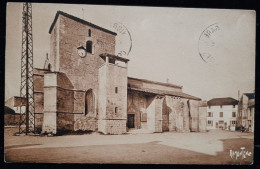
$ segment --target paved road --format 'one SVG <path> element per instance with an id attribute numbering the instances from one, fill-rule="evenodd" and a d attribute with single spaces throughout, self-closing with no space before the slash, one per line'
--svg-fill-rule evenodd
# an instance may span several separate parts
<path id="1" fill-rule="evenodd" d="M 241 147 L 245 147 L 248 152 L 253 152 L 253 134 L 251 133 L 232 132 L 216 130 L 205 133 L 174 133 L 170 132 L 164 133 L 124 135 L 100 135 L 96 133 L 85 135 L 72 135 L 48 137 L 34 136 L 12 136 L 13 131 L 14 129 L 7 128 L 5 131 L 5 155 L 6 161 L 13 162 L 38 162 L 61 163 L 119 163 L 172 164 L 250 164 L 253 158 L 252 155 L 242 160 L 240 156 L 237 160 L 230 157 L 230 150 L 239 152 Z"/>

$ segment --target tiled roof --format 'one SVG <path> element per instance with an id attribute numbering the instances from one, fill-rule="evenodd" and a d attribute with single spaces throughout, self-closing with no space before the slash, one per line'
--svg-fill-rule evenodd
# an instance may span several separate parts
<path id="1" fill-rule="evenodd" d="M 161 85 L 171 87 L 182 89 L 182 86 L 177 85 L 169 83 L 166 83 L 154 81 L 144 79 L 140 79 L 131 77 L 128 77 L 129 80 L 133 80 L 145 82 L 150 83 Z"/>
<path id="2" fill-rule="evenodd" d="M 247 96 L 249 100 L 252 99 L 256 98 L 255 97 L 255 94 L 253 93 L 245 93 L 243 94 Z"/>
<path id="3" fill-rule="evenodd" d="M 104 54 L 100 54 L 100 57 L 107 57 L 117 60 L 124 62 L 128 62 L 130 60 L 128 59 L 114 55 L 106 53 L 102 53 Z"/>
<path id="4" fill-rule="evenodd" d="M 230 97 L 225 97 L 227 98 L 215 98 L 208 101 L 207 103 L 209 106 L 222 105 L 236 105 L 238 104 L 238 100 L 235 99 Z"/>
<path id="5" fill-rule="evenodd" d="M 167 91 L 163 90 L 154 89 L 142 88 L 138 88 L 128 87 L 128 90 L 138 91 L 141 92 L 153 94 L 158 95 L 164 95 L 175 96 L 188 99 L 198 100 L 200 101 L 201 99 L 197 97 L 193 96 L 190 95 L 182 92 Z"/>
<path id="6" fill-rule="evenodd" d="M 98 29 L 102 31 L 113 35 L 117 35 L 116 33 L 109 30 L 101 27 L 89 22 L 74 16 L 61 11 L 57 11 L 56 15 L 52 24 L 49 30 L 49 33 L 51 33 L 57 20 L 60 14 L 61 15 L 62 15 L 73 20 L 88 26 Z"/>

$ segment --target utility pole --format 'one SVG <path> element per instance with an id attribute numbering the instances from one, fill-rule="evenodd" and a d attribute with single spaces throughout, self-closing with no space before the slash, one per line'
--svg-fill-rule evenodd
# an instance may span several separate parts
<path id="1" fill-rule="evenodd" d="M 27 2 L 25 2 L 24 4 L 23 2 L 22 24 L 22 43 L 21 64 L 21 80 L 20 95 L 21 99 L 20 112 L 19 131 L 20 135 L 21 133 L 25 133 L 26 135 L 31 132 L 35 133 L 35 116 L 34 111 L 35 113 L 34 92 L 33 71 L 33 46 L 32 25 L 32 4 Z"/>

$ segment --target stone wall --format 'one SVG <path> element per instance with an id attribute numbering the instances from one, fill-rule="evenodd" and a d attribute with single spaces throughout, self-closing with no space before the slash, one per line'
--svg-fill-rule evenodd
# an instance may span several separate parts
<path id="1" fill-rule="evenodd" d="M 74 91 L 74 112 L 76 113 L 80 113 L 85 114 L 85 96 L 86 92 L 82 91 Z"/>
<path id="2" fill-rule="evenodd" d="M 183 98 L 181 99 L 183 103 L 183 132 L 190 132 L 190 112 L 188 103 L 188 99 L 183 99 Z"/>
<path id="3" fill-rule="evenodd" d="M 44 76 L 44 108 L 43 112 L 44 112 L 43 120 L 42 133 L 51 133 L 56 134 L 57 132 L 57 90 L 57 73 L 46 73 Z"/>
<path id="4" fill-rule="evenodd" d="M 37 131 L 41 132 L 43 123 L 43 113 L 36 113 L 35 116 L 35 125 L 36 131 Z"/>
<path id="5" fill-rule="evenodd" d="M 165 97 L 161 96 L 157 96 L 155 99 L 155 132 L 162 132 L 162 108 L 163 98 Z"/>
<path id="6" fill-rule="evenodd" d="M 184 131 L 184 102 L 179 98 L 171 96 L 166 96 L 166 105 L 163 106 L 167 106 L 166 110 L 168 110 L 169 114 L 169 131 L 176 131 L 180 132 Z M 185 122 L 187 121 L 186 119 Z"/>
<path id="7" fill-rule="evenodd" d="M 52 60 L 53 64 L 56 64 L 53 62 L 57 62 L 56 70 L 64 73 L 67 75 L 75 89 L 84 90 L 93 89 L 95 93 L 97 93 L 98 83 L 98 68 L 104 63 L 103 59 L 98 56 L 102 53 L 106 53 L 115 54 L 115 36 L 111 34 L 104 32 L 100 30 L 83 24 L 66 17 L 60 14 L 58 19 L 51 34 L 51 41 L 55 44 L 51 44 L 52 48 L 51 57 L 57 58 Z M 82 46 L 86 48 L 86 41 L 92 41 L 92 53 L 87 53 L 87 57 L 81 58 L 77 53 L 77 47 Z M 88 30 L 91 29 L 91 36 L 88 35 Z"/>
<path id="8" fill-rule="evenodd" d="M 112 64 L 107 64 L 107 70 L 106 75 L 107 77 L 106 84 L 99 84 L 107 88 L 106 89 L 106 115 L 106 119 L 125 119 L 126 121 L 127 115 L 127 69 L 126 67 L 122 67 Z M 118 108 L 118 112 L 116 114 L 115 110 L 116 106 Z M 116 86 L 117 88 L 117 94 L 115 91 Z"/>
<path id="9" fill-rule="evenodd" d="M 86 116 L 82 114 L 74 114 L 74 122 L 75 120 L 74 129 L 75 131 L 80 130 L 87 131 L 85 130 L 90 131 L 96 131 L 98 127 L 97 124 L 97 119 L 93 117 L 89 117 L 88 115 Z"/>
<path id="10" fill-rule="evenodd" d="M 74 114 L 72 113 L 57 112 L 57 132 L 69 130 L 71 131 L 74 130 Z"/>
<path id="11" fill-rule="evenodd" d="M 64 112 L 73 113 L 74 111 L 74 91 L 70 90 L 68 90 L 58 87 L 57 90 L 57 111 L 60 112 Z"/>
<path id="12" fill-rule="evenodd" d="M 12 125 L 19 125 L 20 115 L 21 114 L 4 114 L 4 124 L 5 126 Z"/>
<path id="13" fill-rule="evenodd" d="M 106 67 L 104 64 L 103 66 L 99 68 L 99 77 L 98 75 L 99 80 L 98 95 L 98 119 L 103 120 L 101 119 L 106 119 L 106 106 L 107 102 L 106 89 L 106 80 L 107 82 L 106 73 L 107 75 L 106 71 Z M 101 127 L 97 127 L 100 128 L 101 130 Z M 99 122 L 101 122 L 100 120 Z"/>
<path id="14" fill-rule="evenodd" d="M 137 129 L 143 128 L 143 129 L 147 127 L 147 118 L 142 120 L 142 115 L 143 117 L 145 113 L 146 115 L 146 99 L 145 95 L 140 93 L 134 92 L 128 92 L 127 99 L 127 114 L 135 114 L 135 120 L 134 122 L 135 126 L 133 126 Z"/>
<path id="15" fill-rule="evenodd" d="M 152 132 L 155 132 L 155 96 L 150 96 L 152 97 L 147 97 L 147 105 L 146 109 L 147 115 L 147 129 Z"/>
<path id="16" fill-rule="evenodd" d="M 98 127 L 98 131 L 109 134 L 117 134 L 126 132 L 127 107 L 127 68 L 108 63 L 99 68 L 99 79 L 98 86 L 99 84 L 98 99 L 98 110 L 99 116 Z"/>
<path id="17" fill-rule="evenodd" d="M 202 132 L 206 132 L 207 130 L 207 102 L 205 101 L 200 101 L 199 104 L 199 131 Z"/>
<path id="18" fill-rule="evenodd" d="M 35 113 L 43 113 L 44 105 L 44 93 L 42 92 L 34 92 L 35 109 Z"/>
<path id="19" fill-rule="evenodd" d="M 190 123 L 191 121 L 190 127 L 191 125 L 191 131 L 198 132 L 199 130 L 199 101 L 193 100 L 189 100 L 190 115 L 191 117 Z"/>

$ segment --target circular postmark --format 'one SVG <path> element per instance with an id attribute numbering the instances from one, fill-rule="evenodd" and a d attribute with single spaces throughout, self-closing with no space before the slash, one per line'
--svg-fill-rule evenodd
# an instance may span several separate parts
<path id="1" fill-rule="evenodd" d="M 119 57 L 124 57 L 128 56 L 131 51 L 132 47 L 132 40 L 131 35 L 128 29 L 122 23 L 118 22 L 111 24 L 112 29 L 116 34 L 117 32 L 116 41 L 116 55 L 121 56 Z"/>
<path id="2" fill-rule="evenodd" d="M 201 34 L 199 38 L 198 49 L 199 54 L 201 58 L 202 58 L 204 62 L 209 63 L 213 63 L 217 60 L 216 59 L 211 52 L 216 45 L 216 43 L 214 39 L 215 34 L 221 30 L 219 25 L 217 24 L 219 23 L 214 23 L 206 28 Z"/>

